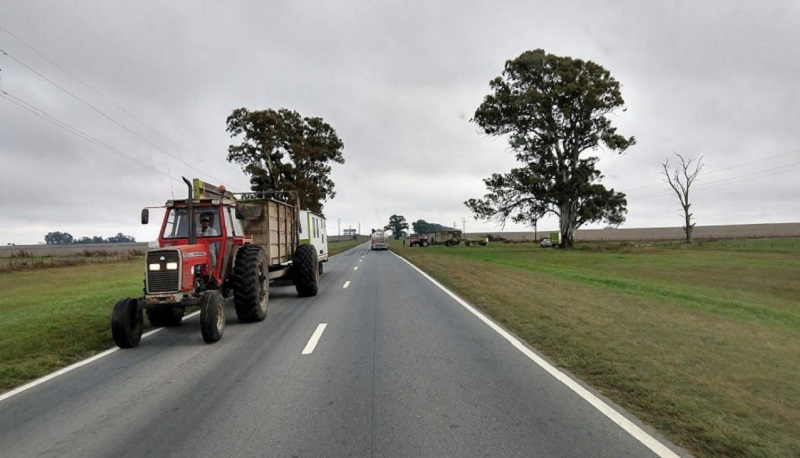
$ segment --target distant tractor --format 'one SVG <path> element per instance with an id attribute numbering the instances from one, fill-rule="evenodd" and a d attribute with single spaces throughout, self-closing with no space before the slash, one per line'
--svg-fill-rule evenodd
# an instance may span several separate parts
<path id="1" fill-rule="evenodd" d="M 143 310 L 153 327 L 180 325 L 186 306 L 198 306 L 200 310 L 200 328 L 203 339 L 210 344 L 222 338 L 225 325 L 225 303 L 232 302 L 239 322 L 258 322 L 266 318 L 269 295 L 269 282 L 275 278 L 292 278 L 299 296 L 315 296 L 318 291 L 318 277 L 322 272 L 322 262 L 327 261 L 327 241 L 324 232 L 324 218 L 309 212 L 302 212 L 294 205 L 252 193 L 234 194 L 196 179 L 192 182 L 183 178 L 188 187 L 188 199 L 167 201 L 157 247 L 146 253 L 144 291 L 143 297 L 121 299 L 112 311 L 111 328 L 114 341 L 121 348 L 136 347 L 141 339 L 143 324 Z M 142 224 L 149 223 L 149 209 L 142 210 Z M 299 220 L 304 215 L 306 224 Z"/>
<path id="2" fill-rule="evenodd" d="M 419 246 L 423 247 L 427 247 L 429 244 L 428 240 L 428 236 L 424 234 L 412 234 L 409 238 L 409 246 L 412 247 Z"/>

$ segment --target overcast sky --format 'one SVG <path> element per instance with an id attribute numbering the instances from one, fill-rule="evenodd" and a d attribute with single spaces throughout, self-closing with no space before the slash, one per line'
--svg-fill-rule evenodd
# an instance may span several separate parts
<path id="1" fill-rule="evenodd" d="M 391 214 L 461 227 L 465 218 L 467 232 L 500 230 L 494 224 L 475 221 L 463 202 L 486 193 L 482 179 L 516 166 L 505 139 L 484 137 L 469 120 L 489 90 L 489 81 L 501 74 L 504 62 L 537 47 L 553 54 L 591 60 L 605 67 L 621 84 L 627 110 L 612 117 L 621 134 L 636 137 L 638 143 L 621 156 L 597 150 L 605 185 L 628 194 L 627 228 L 681 226 L 680 206 L 660 175 L 661 163 L 675 152 L 704 159 L 706 166 L 691 195 L 697 225 L 800 222 L 800 1 L 757 2 L 638 1 L 572 2 L 532 1 L 326 1 L 135 1 L 0 1 L 0 118 L 0 178 L 6 191 L 0 203 L 0 245 L 41 243 L 49 231 L 68 232 L 76 237 L 124 233 L 144 242 L 157 237 L 158 224 L 139 225 L 139 209 L 187 195 L 180 176 L 224 184 L 231 190 L 248 191 L 248 177 L 225 159 L 232 140 L 225 130 L 225 119 L 233 109 L 290 108 L 305 116 L 323 117 L 344 141 L 345 164 L 333 167 L 336 197 L 325 204 L 329 235 L 348 227 L 367 229 L 387 224 Z M 557 228 L 557 220 L 548 218 L 538 229 Z M 508 223 L 506 231 L 527 229 Z"/>

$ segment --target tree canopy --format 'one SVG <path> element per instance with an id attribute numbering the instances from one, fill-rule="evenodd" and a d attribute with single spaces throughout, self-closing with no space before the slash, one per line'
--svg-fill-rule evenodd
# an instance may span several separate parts
<path id="1" fill-rule="evenodd" d="M 453 228 L 436 223 L 429 223 L 426 221 L 421 219 L 417 221 L 412 223 L 412 229 L 415 234 L 429 234 L 441 231 L 455 230 Z"/>
<path id="2" fill-rule="evenodd" d="M 561 247 L 573 246 L 575 230 L 585 223 L 603 221 L 618 225 L 624 221 L 626 210 L 626 195 L 600 185 L 603 176 L 596 168 L 597 157 L 581 157 L 587 152 L 603 147 L 613 152 L 621 153 L 636 142 L 634 137 L 625 138 L 617 133 L 607 116 L 624 106 L 619 84 L 605 68 L 593 62 L 547 54 L 538 48 L 506 62 L 503 74 L 489 83 L 493 92 L 485 97 L 472 119 L 489 136 L 508 135 L 510 147 L 523 165 L 506 174 L 495 174 L 484 180 L 489 192 L 481 199 L 468 199 L 465 204 L 477 218 L 504 223 L 510 217 L 512 221 L 534 225 L 543 215 L 554 214 L 560 218 Z"/>
<path id="3" fill-rule="evenodd" d="M 344 146 L 333 128 L 319 117 L 303 117 L 295 111 L 284 108 L 251 111 L 245 108 L 236 108 L 227 119 L 227 130 L 233 138 L 241 137 L 241 143 L 229 146 L 227 160 L 239 164 L 250 177 L 251 191 L 296 191 L 302 207 L 321 214 L 325 200 L 335 197 L 334 184 L 330 177 L 331 163 L 344 163 L 342 152 Z"/>
<path id="4" fill-rule="evenodd" d="M 408 229 L 409 226 L 404 216 L 393 214 L 389 220 L 389 224 L 385 227 L 393 232 L 393 236 L 396 240 L 403 236 L 404 230 Z"/>

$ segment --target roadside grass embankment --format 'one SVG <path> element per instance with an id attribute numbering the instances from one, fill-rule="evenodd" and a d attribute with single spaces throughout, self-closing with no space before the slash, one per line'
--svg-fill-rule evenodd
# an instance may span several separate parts
<path id="1" fill-rule="evenodd" d="M 405 247 L 393 240 L 391 249 L 415 264 L 563 367 L 680 445 L 700 456 L 721 457 L 800 456 L 800 255 L 798 239 L 737 243 L 726 241 L 660 247 L 611 244 L 578 245 L 574 250 L 543 249 L 534 244 L 491 244 L 487 247 Z"/>
<path id="2" fill-rule="evenodd" d="M 129 261 L 104 264 L 85 264 L 59 268 L 37 269 L 0 273 L 0 339 L 0 393 L 114 346 L 110 331 L 110 314 L 115 303 L 121 298 L 140 296 L 142 291 L 143 258 Z"/>

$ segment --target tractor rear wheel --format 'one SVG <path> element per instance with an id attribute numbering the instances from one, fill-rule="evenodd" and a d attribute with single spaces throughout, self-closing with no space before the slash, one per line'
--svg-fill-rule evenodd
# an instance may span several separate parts
<path id="1" fill-rule="evenodd" d="M 265 319 L 267 312 L 269 292 L 268 264 L 266 254 L 260 246 L 254 245 L 244 245 L 237 251 L 234 268 L 232 286 L 234 294 L 234 304 L 236 313 L 240 322 L 257 322 Z"/>
<path id="2" fill-rule="evenodd" d="M 180 325 L 183 317 L 185 308 L 183 307 L 160 307 L 156 308 L 146 308 L 145 312 L 151 325 L 155 327 L 172 327 Z"/>
<path id="3" fill-rule="evenodd" d="M 300 297 L 306 297 L 315 296 L 318 291 L 318 266 L 316 250 L 313 245 L 299 245 L 293 256 L 292 269 L 292 273 L 297 292 Z"/>
<path id="4" fill-rule="evenodd" d="M 428 246 L 428 242 L 426 241 L 422 241 L 421 244 L 422 247 L 426 247 Z"/>
<path id="5" fill-rule="evenodd" d="M 138 303 L 138 300 L 133 298 L 126 298 L 117 302 L 113 310 L 111 324 L 112 334 L 115 344 L 121 348 L 132 348 L 137 346 L 141 339 L 143 328 L 143 321 L 142 310 Z"/>
<path id="6" fill-rule="evenodd" d="M 203 338 L 206 343 L 213 343 L 220 340 L 224 331 L 226 321 L 225 319 L 224 298 L 220 292 L 216 290 L 203 292 L 200 303 L 200 319 L 201 331 Z"/>

